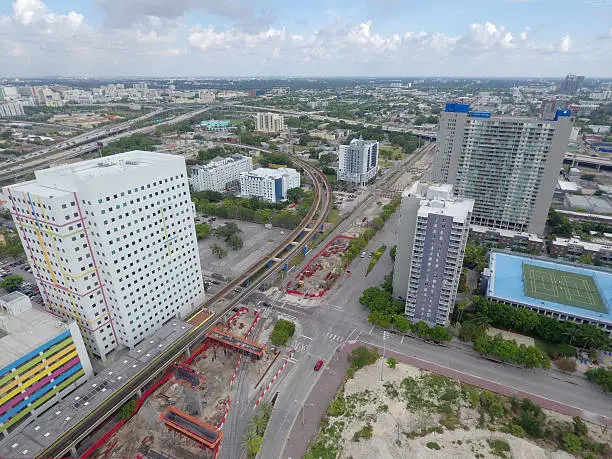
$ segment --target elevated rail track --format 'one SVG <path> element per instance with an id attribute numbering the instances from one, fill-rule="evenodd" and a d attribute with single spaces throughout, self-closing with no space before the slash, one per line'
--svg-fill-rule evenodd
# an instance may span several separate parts
<path id="1" fill-rule="evenodd" d="M 214 317 L 197 325 L 126 383 L 118 390 L 113 393 L 92 412 L 36 456 L 43 458 L 64 456 L 72 447 L 85 439 L 88 435 L 132 397 L 141 388 L 156 380 L 160 374 L 168 370 L 183 352 L 189 352 L 206 338 L 206 334 L 237 304 L 245 299 L 266 279 L 281 269 L 285 263 L 301 250 L 317 235 L 318 231 L 307 232 L 305 228 L 319 228 L 326 221 L 332 202 L 332 189 L 324 174 L 307 162 L 299 158 L 293 158 L 294 162 L 303 168 L 314 184 L 315 195 L 312 206 L 297 228 L 275 249 L 249 268 L 247 272 L 230 282 L 189 317 L 188 322 L 197 317 L 201 310 L 214 308 Z M 247 285 L 239 294 L 231 298 L 227 298 L 237 287 Z M 245 147 L 260 150 L 264 149 L 242 145 Z"/>

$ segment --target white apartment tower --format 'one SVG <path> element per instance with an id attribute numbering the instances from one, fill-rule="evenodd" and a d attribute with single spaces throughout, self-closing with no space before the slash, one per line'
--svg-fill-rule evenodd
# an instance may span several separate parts
<path id="1" fill-rule="evenodd" d="M 240 178 L 241 196 L 250 198 L 252 197 L 261 199 L 267 202 L 275 202 L 287 200 L 287 191 L 293 188 L 300 187 L 300 174 L 295 169 L 282 167 L 277 169 L 265 168 L 259 168 L 249 172 L 244 172 L 240 174 Z"/>
<path id="2" fill-rule="evenodd" d="M 78 323 L 86 345 L 92 353 L 102 358 L 119 344 L 132 347 L 174 316 L 182 317 L 204 301 L 204 292 L 185 164 L 183 157 L 144 151 L 133 151 L 106 158 L 90 160 L 37 171 L 35 180 L 5 187 L 14 220 L 47 309 L 54 314 L 75 319 Z"/>
<path id="3" fill-rule="evenodd" d="M 470 220 L 474 204 L 473 200 L 452 197 L 452 184 L 430 185 L 418 182 L 403 192 L 400 208 L 398 233 L 399 237 L 393 279 L 393 295 L 405 301 L 405 312 L 410 321 L 423 321 L 431 325 L 447 326 L 453 309 L 460 278 L 465 249 L 469 233 Z"/>
<path id="4" fill-rule="evenodd" d="M 470 112 L 469 105 L 448 103 L 440 119 L 433 170 L 433 181 L 453 184 L 455 196 L 475 199 L 475 204 L 472 219 L 474 224 L 542 235 L 559 172 L 561 168 L 571 130 L 570 110 L 558 110 L 553 120 L 504 117 L 493 117 L 487 112 Z"/>
<path id="5" fill-rule="evenodd" d="M 205 165 L 199 165 L 191 167 L 191 183 L 194 191 L 200 191 L 209 190 L 221 192 L 226 190 L 227 187 L 235 182 L 239 182 L 241 173 L 251 171 L 253 167 L 252 157 L 235 154 L 228 158 L 216 157 L 212 161 Z"/>
<path id="6" fill-rule="evenodd" d="M 284 116 L 274 113 L 258 113 L 255 118 L 256 124 L 255 130 L 262 132 L 271 132 L 271 133 L 283 131 L 285 129 L 284 120 Z"/>
<path id="7" fill-rule="evenodd" d="M 363 186 L 374 180 L 378 172 L 378 165 L 379 141 L 368 141 L 360 139 L 353 139 L 349 145 L 340 145 L 339 150 L 339 168 L 337 174 L 338 180 L 354 183 Z"/>

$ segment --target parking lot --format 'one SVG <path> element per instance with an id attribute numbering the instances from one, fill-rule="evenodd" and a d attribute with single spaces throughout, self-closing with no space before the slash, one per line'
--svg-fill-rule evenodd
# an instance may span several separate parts
<path id="1" fill-rule="evenodd" d="M 1 280 L 10 275 L 17 275 L 23 277 L 24 281 L 18 289 L 22 293 L 26 294 L 31 299 L 34 304 L 42 305 L 43 302 L 37 285 L 31 272 L 30 267 L 27 261 L 23 260 L 19 261 L 4 261 L 0 266 L 0 280 Z M 8 292 L 3 289 L 0 289 L 0 296 L 5 296 Z"/>
<path id="2" fill-rule="evenodd" d="M 216 273 L 231 279 L 244 272 L 252 265 L 262 258 L 288 236 L 291 230 L 273 227 L 268 229 L 262 224 L 220 218 L 216 217 L 215 221 L 209 222 L 207 218 L 195 223 L 207 223 L 214 229 L 230 221 L 234 221 L 243 232 L 239 234 L 244 242 L 244 247 L 238 250 L 234 250 L 228 247 L 221 238 L 218 238 L 211 234 L 206 238 L 198 241 L 201 265 L 204 276 L 209 277 Z M 210 246 L 218 244 L 227 250 L 227 256 L 221 259 L 212 253 Z"/>

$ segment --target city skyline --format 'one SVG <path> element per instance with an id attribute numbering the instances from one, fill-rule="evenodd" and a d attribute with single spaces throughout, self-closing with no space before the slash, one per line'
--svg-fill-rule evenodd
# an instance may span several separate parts
<path id="1" fill-rule="evenodd" d="M 612 52 L 611 5 L 604 2 L 585 2 L 579 5 L 562 2 L 552 7 L 547 2 L 493 1 L 485 6 L 444 2 L 428 5 L 409 5 L 394 0 L 377 0 L 355 5 L 340 1 L 330 3 L 316 2 L 288 7 L 274 0 L 252 7 L 238 0 L 220 6 L 207 2 L 179 1 L 133 2 L 121 6 L 106 0 L 78 2 L 73 0 L 16 0 L 0 5 L 0 23 L 5 31 L 0 41 L 0 68 L 10 69 L 8 76 L 31 77 L 46 75 L 97 76 L 180 76 L 199 75 L 222 76 L 376 76 L 431 75 L 506 77 L 549 77 L 575 73 L 599 78 L 612 74 L 612 60 L 604 58 Z"/>

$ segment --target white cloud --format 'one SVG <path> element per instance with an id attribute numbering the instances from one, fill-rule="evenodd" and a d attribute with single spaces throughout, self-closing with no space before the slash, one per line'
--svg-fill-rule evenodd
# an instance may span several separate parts
<path id="1" fill-rule="evenodd" d="M 79 12 L 56 14 L 41 0 L 15 0 L 11 16 L 0 16 L 0 68 L 9 69 L 15 75 L 67 74 L 84 75 L 377 75 L 455 74 L 468 75 L 547 75 L 564 73 L 567 66 L 587 62 L 586 52 L 576 52 L 569 34 L 550 42 L 535 41 L 528 26 L 515 32 L 500 24 L 489 22 L 467 25 L 464 32 L 452 35 L 434 31 L 381 31 L 371 19 L 347 25 L 339 15 L 330 18 L 331 22 L 296 34 L 289 26 L 277 27 L 261 24 L 254 28 L 246 23 L 256 15 L 252 12 L 234 14 L 232 8 L 242 0 L 232 0 L 214 11 L 237 18 L 233 25 L 225 28 L 189 23 L 185 12 L 194 8 L 217 8 L 211 0 L 175 0 L 177 11 L 171 11 L 166 0 L 139 0 L 133 1 L 97 0 L 99 5 L 104 5 L 109 16 L 118 15 L 123 4 L 129 27 L 119 27 L 121 21 L 97 27 L 91 26 Z M 599 74 L 612 72 L 612 61 L 598 61 Z M 604 55 L 608 42 L 599 47 Z M 552 57 L 564 55 L 563 61 Z"/>
<path id="2" fill-rule="evenodd" d="M 570 37 L 567 33 L 561 40 L 558 45 L 558 50 L 562 53 L 567 53 L 571 50 L 572 42 Z"/>

